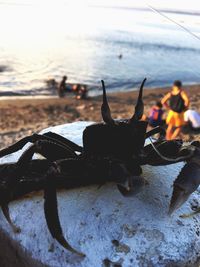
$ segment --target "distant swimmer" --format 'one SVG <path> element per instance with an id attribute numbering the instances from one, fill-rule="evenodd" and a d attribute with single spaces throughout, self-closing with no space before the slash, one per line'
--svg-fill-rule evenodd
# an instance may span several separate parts
<path id="1" fill-rule="evenodd" d="M 122 59 L 123 55 L 121 54 L 119 54 L 118 57 L 120 59 Z"/>

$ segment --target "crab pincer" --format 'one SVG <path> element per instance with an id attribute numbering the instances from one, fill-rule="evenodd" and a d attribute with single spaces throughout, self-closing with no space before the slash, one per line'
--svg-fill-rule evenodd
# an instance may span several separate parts
<path id="1" fill-rule="evenodd" d="M 48 181 L 44 190 L 44 211 L 47 224 L 49 230 L 53 238 L 55 238 L 58 242 L 62 246 L 67 250 L 71 251 L 73 253 L 77 254 L 78 256 L 85 257 L 85 254 L 82 253 L 73 248 L 67 241 L 64 236 L 62 230 L 60 223 L 58 212 L 57 201 L 56 190 L 56 186 L 54 180 L 54 176 L 59 173 L 60 170 L 56 164 L 53 164 L 49 171 L 47 175 Z"/>
<path id="2" fill-rule="evenodd" d="M 169 214 L 171 214 L 183 204 L 186 202 L 189 197 L 198 187 L 200 183 L 200 151 L 199 144 L 200 143 L 196 142 L 191 144 L 195 147 L 195 151 L 194 154 L 192 158 L 188 160 L 186 164 L 182 169 L 176 180 L 174 181 L 173 190 L 170 206 L 169 210 Z"/>

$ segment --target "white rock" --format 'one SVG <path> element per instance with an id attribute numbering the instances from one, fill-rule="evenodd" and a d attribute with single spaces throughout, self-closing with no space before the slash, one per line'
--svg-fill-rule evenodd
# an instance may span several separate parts
<path id="1" fill-rule="evenodd" d="M 43 199 L 42 194 L 36 194 L 31 197 L 16 201 L 10 204 L 11 217 L 15 224 L 21 227 L 22 231 L 20 234 L 14 234 L 2 214 L 0 221 L 1 229 L 0 233 L 1 239 L 0 249 L 3 245 L 4 252 L 0 252 L 0 261 L 3 254 L 1 267 L 6 260 L 6 266 L 52 266 L 56 267 L 69 266 L 85 267 L 104 266 L 115 266 L 106 264 L 105 258 L 124 267 L 173 266 L 198 266 L 200 257 L 199 214 L 189 219 L 180 219 L 179 214 L 191 212 L 191 205 L 199 200 L 199 191 L 193 193 L 188 201 L 176 212 L 170 218 L 167 214 L 172 191 L 172 184 L 184 164 L 180 163 L 161 167 L 143 166 L 144 177 L 150 182 L 143 192 L 132 198 L 124 198 L 118 191 L 114 184 L 107 184 L 99 189 L 93 186 L 69 191 L 58 192 L 59 215 L 65 237 L 73 247 L 87 255 L 85 258 L 81 258 L 63 249 L 51 236 L 47 228 L 43 211 Z M 53 131 L 66 137 L 80 145 L 82 144 L 82 131 L 89 122 L 78 122 L 49 128 L 45 131 Z M 1 159 L 0 163 L 8 161 L 16 161 L 22 150 L 13 155 Z"/>

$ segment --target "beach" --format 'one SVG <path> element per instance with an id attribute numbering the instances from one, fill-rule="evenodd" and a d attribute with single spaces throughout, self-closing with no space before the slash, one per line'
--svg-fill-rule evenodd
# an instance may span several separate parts
<path id="1" fill-rule="evenodd" d="M 9 97 L 0 99 L 0 149 L 7 146 L 20 139 L 35 132 L 38 133 L 43 129 L 52 126 L 78 121 L 91 121 L 98 122 L 102 121 L 100 109 L 102 102 L 102 97 L 100 96 L 93 97 L 86 100 L 77 100 L 70 94 L 61 99 L 56 96 L 48 97 Z M 113 118 L 129 118 L 132 116 L 138 93 L 137 91 L 131 91 L 127 92 L 109 93 L 108 98 Z M 156 102 L 154 101 L 160 100 L 171 88 L 163 88 L 145 89 L 143 98 L 145 106 L 145 113 L 147 116 L 151 107 Z M 190 106 L 200 112 L 200 84 L 184 87 L 190 99 Z M 180 137 L 187 141 L 196 140 L 200 140 L 199 134 L 182 134 Z"/>

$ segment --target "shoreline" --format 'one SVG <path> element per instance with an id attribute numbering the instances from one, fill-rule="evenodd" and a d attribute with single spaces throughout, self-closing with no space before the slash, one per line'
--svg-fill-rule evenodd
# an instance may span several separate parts
<path id="1" fill-rule="evenodd" d="M 40 99 L 56 98 L 58 97 L 56 88 L 52 89 L 52 87 L 51 86 L 48 90 L 52 91 L 52 93 L 46 94 L 36 94 L 38 95 L 30 94 L 31 95 L 25 94 L 12 94 L 0 95 L 0 101 L 4 100 L 17 99 Z M 137 92 L 139 89 L 140 85 L 138 82 L 138 86 L 127 89 L 119 89 L 117 90 L 112 88 L 108 89 L 106 85 L 107 93 L 108 95 L 119 94 L 123 93 L 124 94 L 128 94 L 132 92 Z M 144 86 L 144 93 L 149 93 L 157 91 L 161 91 L 170 90 L 172 86 L 168 85 L 158 86 L 160 85 L 156 86 Z M 183 85 L 183 89 L 189 92 L 191 90 L 195 90 L 200 87 L 200 83 L 190 82 Z M 101 85 L 99 85 L 99 89 L 89 90 L 89 96 L 90 98 L 94 98 L 98 97 L 102 95 Z M 68 94 L 67 93 L 65 98 L 69 96 L 73 96 L 73 92 Z M 93 94 L 96 90 L 99 93 Z M 70 85 L 72 84 L 70 83 L 66 83 Z"/>
<path id="2" fill-rule="evenodd" d="M 15 95 L 17 96 L 11 95 L 13 96 L 1 96 L 0 98 L 0 102 L 3 101 L 10 101 L 21 100 L 26 99 L 24 100 L 40 99 L 46 99 L 57 98 L 57 95 L 37 95 L 33 96 L 33 95 L 30 96 L 26 95 L 28 96 L 22 95 Z"/>
<path id="3" fill-rule="evenodd" d="M 33 94 L 34 90 L 34 89 L 31 90 L 32 94 L 31 92 L 29 95 L 27 90 L 27 94 L 14 93 L 10 92 L 11 93 L 1 94 L 0 92 L 0 102 L 4 100 L 19 99 L 38 99 L 42 98 L 43 99 L 54 98 L 58 96 L 57 93 L 57 89 L 50 86 L 50 87 L 45 89 L 50 92 L 49 93 L 39 94 Z M 131 88 L 121 89 L 117 86 L 114 90 L 112 87 L 107 90 L 109 95 L 110 94 L 127 93 L 133 92 L 137 92 L 140 86 L 140 83 L 138 83 L 138 86 L 135 86 Z M 93 98 L 96 97 L 101 96 L 102 90 L 101 91 L 101 86 L 99 83 L 99 86 L 95 85 L 93 86 L 89 85 L 85 85 L 88 87 L 88 93 L 89 97 Z M 165 89 L 169 90 L 171 86 L 169 85 L 154 85 L 150 86 L 148 85 L 145 90 L 149 91 L 153 90 L 165 90 Z M 192 87 L 200 87 L 200 83 L 192 82 L 187 82 L 189 83 L 184 84 L 183 88 L 184 86 L 185 88 Z M 73 83 L 66 83 L 71 86 L 76 84 Z M 72 94 L 68 94 L 67 96 L 73 96 L 73 92 Z"/>
<path id="4" fill-rule="evenodd" d="M 101 95 L 90 97 L 86 100 L 76 100 L 72 94 L 63 98 L 59 98 L 58 96 L 47 96 L 11 97 L 0 99 L 0 149 L 11 144 L 12 143 L 25 136 L 40 131 L 46 127 L 83 120 L 99 122 L 102 120 L 100 110 L 102 102 L 102 97 Z M 124 92 L 108 92 L 108 100 L 113 118 L 119 119 L 120 118 L 130 118 L 133 114 L 135 104 L 137 99 L 138 91 L 128 91 Z M 160 100 L 172 87 L 165 87 L 163 88 L 149 88 L 144 90 L 144 95 L 143 99 L 145 107 L 145 114 L 148 115 L 150 108 L 154 105 L 155 101 Z M 191 102 L 190 106 L 200 112 L 200 84 L 196 85 L 186 86 L 183 87 L 189 97 Z M 183 135 L 184 140 L 200 139 L 198 135 Z"/>

